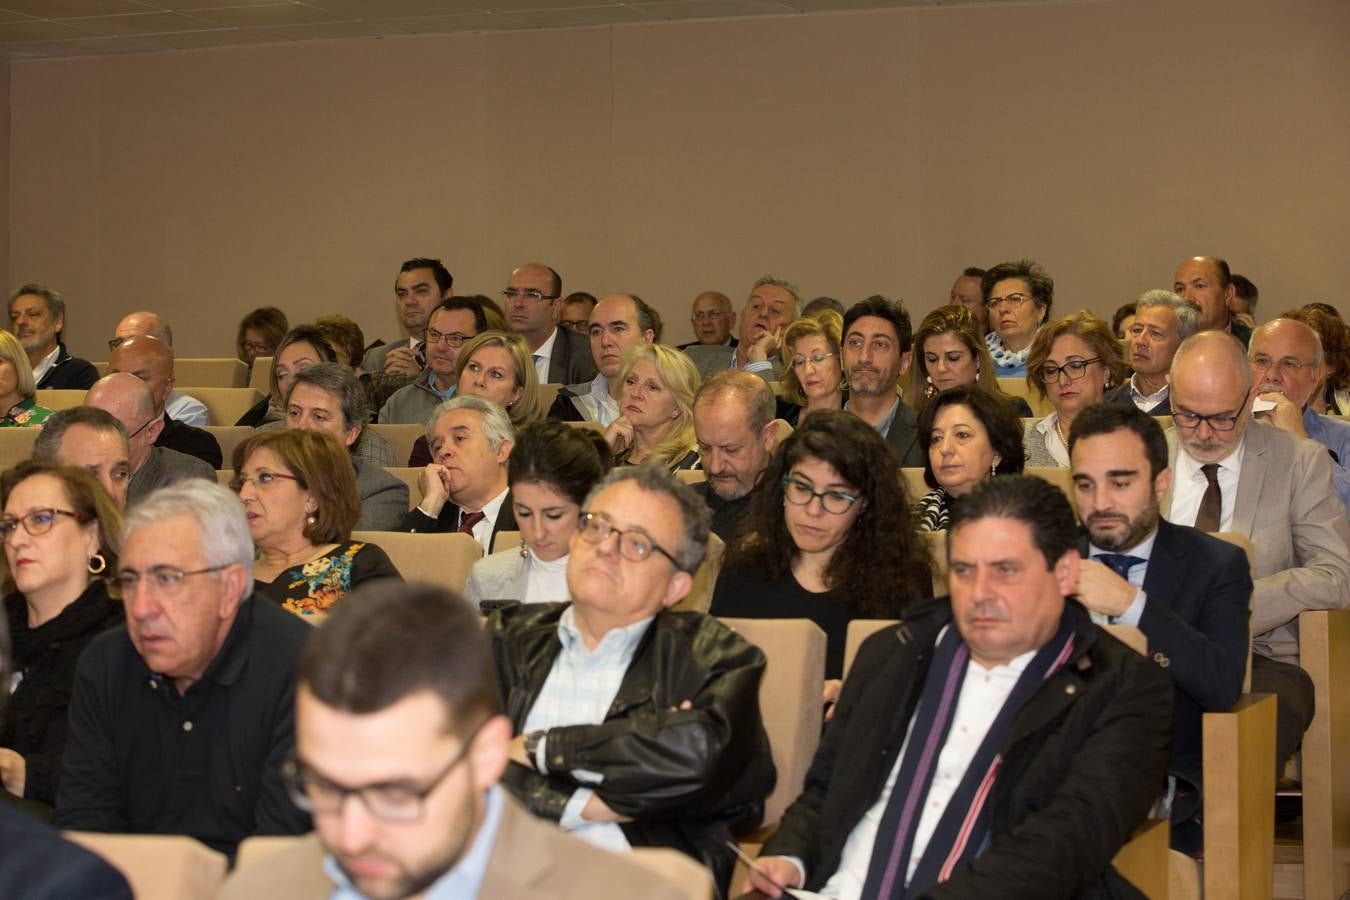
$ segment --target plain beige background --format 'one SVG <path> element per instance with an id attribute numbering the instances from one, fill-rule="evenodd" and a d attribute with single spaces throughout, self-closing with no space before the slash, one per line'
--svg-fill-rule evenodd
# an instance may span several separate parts
<path id="1" fill-rule="evenodd" d="M 230 355 L 238 316 L 255 305 L 279 304 L 298 322 L 332 311 L 353 316 L 372 337 L 396 338 L 391 288 L 398 261 L 417 254 L 444 258 L 460 293 L 498 292 L 512 266 L 536 258 L 560 269 L 566 289 L 639 292 L 663 313 L 669 342 L 689 339 L 688 303 L 699 290 L 721 289 L 739 302 L 756 276 L 768 272 L 795 280 L 807 297 L 826 293 L 851 302 L 873 291 L 905 299 L 916 320 L 943 301 L 958 269 L 1024 255 L 1040 260 L 1057 280 L 1056 308 L 1109 312 L 1149 287 L 1169 286 L 1177 261 L 1193 253 L 1221 253 L 1262 287 L 1261 319 L 1314 298 L 1346 305 L 1336 287 L 1350 281 L 1350 4 L 1342 0 L 1108 0 L 1095 2 L 902 9 L 842 14 L 298 44 L 15 63 L 8 72 L 8 133 L 0 149 L 7 166 L 8 284 L 41 279 L 64 291 L 70 304 L 69 345 L 80 356 L 106 358 L 105 340 L 121 313 L 146 306 L 171 316 L 180 356 Z"/>

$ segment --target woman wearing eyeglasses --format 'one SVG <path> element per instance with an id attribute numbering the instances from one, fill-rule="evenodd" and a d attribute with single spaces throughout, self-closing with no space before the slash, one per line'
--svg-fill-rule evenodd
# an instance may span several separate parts
<path id="1" fill-rule="evenodd" d="M 82 469 L 29 460 L 20 463 L 0 476 L 0 502 L 3 506 L 0 533 L 4 541 L 5 608 L 12 640 L 14 677 L 0 735 L 0 780 L 7 792 L 26 801 L 37 813 L 49 817 L 55 800 L 67 731 L 66 718 L 78 657 L 94 636 L 122 622 L 122 605 L 110 598 L 102 577 L 116 570 L 122 520 L 119 510 L 96 479 Z"/>
<path id="2" fill-rule="evenodd" d="M 910 403 L 916 411 L 922 412 L 931 399 L 944 391 L 963 385 L 977 385 L 987 393 L 1011 402 L 1020 416 L 1031 417 L 1033 413 L 1024 398 L 1005 395 L 996 378 L 996 369 L 975 316 L 966 306 L 946 305 L 937 308 L 925 317 L 914 333 L 914 369 L 908 394 Z"/>
<path id="3" fill-rule="evenodd" d="M 232 459 L 236 475 L 231 484 L 243 503 L 257 557 L 254 566 L 255 589 L 297 615 L 320 614 L 362 582 L 375 578 L 402 578 L 383 550 L 374 544 L 349 540 L 360 511 L 354 469 L 345 448 L 328 433 L 287 429 L 256 433 L 239 444 Z"/>
<path id="4" fill-rule="evenodd" d="M 982 280 L 982 291 L 991 332 L 986 337 L 987 346 L 996 367 L 996 375 L 1002 377 L 1024 377 L 1027 372 L 1027 356 L 1038 329 L 1048 317 L 1053 299 L 1053 279 L 1037 264 L 1029 260 L 1001 263 L 988 270 Z"/>
<path id="5" fill-rule="evenodd" d="M 919 530 L 929 532 L 948 530 L 950 499 L 964 495 L 984 480 L 1000 475 L 1021 473 L 1024 463 L 1023 432 L 1021 417 L 1005 395 L 994 396 L 978 385 L 961 385 L 944 391 L 931 400 L 920 415 L 918 425 L 920 439 L 927 448 L 924 471 L 925 481 L 932 490 L 915 504 L 914 510 Z"/>
<path id="6" fill-rule="evenodd" d="M 785 329 L 779 350 L 780 357 L 786 364 L 781 383 L 784 402 L 780 401 L 779 416 L 795 427 L 802 417 L 818 409 L 842 409 L 847 386 L 840 359 L 842 316 L 830 309 L 825 309 L 794 321 Z"/>
<path id="7" fill-rule="evenodd" d="M 918 537 L 891 452 L 876 430 L 854 415 L 842 411 L 824 410 L 809 414 L 772 459 L 749 503 L 742 533 L 732 545 L 716 586 L 710 612 L 720 617 L 809 618 L 827 635 L 826 702 L 832 702 L 839 689 L 848 621 L 857 618 L 896 618 L 910 604 L 930 594 L 930 568 L 926 546 Z"/>
<path id="8" fill-rule="evenodd" d="M 1034 424 L 1023 436 L 1027 467 L 1067 467 L 1069 463 L 1067 440 L 1074 418 L 1086 407 L 1102 401 L 1105 391 L 1123 380 L 1128 372 L 1119 344 L 1108 323 L 1084 310 L 1055 320 L 1040 330 L 1028 356 L 1028 384 L 1053 405 L 1054 411 Z"/>
<path id="9" fill-rule="evenodd" d="M 620 391 L 620 415 L 605 432 L 605 438 L 612 450 L 614 466 L 652 463 L 671 471 L 693 468 L 698 461 L 692 414 L 693 400 L 700 383 L 699 373 L 690 358 L 680 351 L 658 344 L 640 344 L 625 351 L 619 375 Z"/>
<path id="10" fill-rule="evenodd" d="M 564 602 L 571 600 L 566 580 L 571 540 L 576 533 L 582 502 L 610 467 L 608 448 L 599 432 L 589 428 L 577 428 L 550 420 L 532 425 L 520 432 L 508 460 L 508 476 L 513 512 L 522 537 L 522 547 L 497 552 L 474 563 L 465 590 L 465 598 L 478 605 L 481 601 L 514 600 L 525 603 Z"/>

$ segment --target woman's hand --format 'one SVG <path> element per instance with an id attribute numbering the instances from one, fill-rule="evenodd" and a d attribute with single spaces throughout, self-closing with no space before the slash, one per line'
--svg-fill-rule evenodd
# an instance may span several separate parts
<path id="1" fill-rule="evenodd" d="M 634 433 L 633 425 L 626 416 L 620 416 L 607 429 L 604 436 L 613 453 L 618 454 L 632 446 Z"/>
<path id="2" fill-rule="evenodd" d="M 26 761 L 23 756 L 8 748 L 0 748 L 0 782 L 7 791 L 17 797 L 23 798 L 26 781 Z"/>

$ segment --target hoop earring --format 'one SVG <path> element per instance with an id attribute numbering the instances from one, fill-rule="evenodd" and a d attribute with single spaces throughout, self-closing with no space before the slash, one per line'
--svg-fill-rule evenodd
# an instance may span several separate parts
<path id="1" fill-rule="evenodd" d="M 87 565 L 87 569 L 90 574 L 97 575 L 103 573 L 107 567 L 106 559 L 100 553 L 96 552 L 90 559 Z"/>

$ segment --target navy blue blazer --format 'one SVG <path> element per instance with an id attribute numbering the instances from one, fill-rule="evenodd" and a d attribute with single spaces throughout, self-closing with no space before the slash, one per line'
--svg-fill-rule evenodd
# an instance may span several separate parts
<path id="1" fill-rule="evenodd" d="M 0 803 L 0 892 L 0 896 L 30 900 L 67 900 L 74 897 L 83 900 L 132 900 L 133 894 L 124 877 L 111 865 L 95 854 L 63 838 L 58 831 L 14 807 Z"/>

